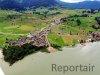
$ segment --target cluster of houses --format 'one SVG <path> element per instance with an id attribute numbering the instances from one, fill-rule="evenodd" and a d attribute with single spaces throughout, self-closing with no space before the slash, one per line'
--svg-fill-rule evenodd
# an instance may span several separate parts
<path id="1" fill-rule="evenodd" d="M 91 34 L 92 36 L 92 40 L 95 41 L 100 41 L 100 32 L 96 31 L 97 32 L 92 32 Z"/>
<path id="2" fill-rule="evenodd" d="M 30 36 L 25 38 L 21 38 L 16 40 L 8 40 L 8 38 L 6 42 L 10 45 L 20 46 L 20 47 L 24 45 L 24 44 L 28 44 L 38 47 L 48 46 L 48 44 L 46 38 L 46 34 L 43 32 L 41 32 L 37 34 L 29 34 Z"/>
<path id="3" fill-rule="evenodd" d="M 84 42 L 93 42 L 100 41 L 100 32 L 98 31 L 92 32 L 94 31 L 90 31 L 88 34 L 88 35 L 90 38 Z"/>
<path id="4" fill-rule="evenodd" d="M 28 37 L 24 38 L 20 38 L 16 40 L 12 40 L 8 39 L 7 38 L 6 43 L 8 43 L 9 45 L 22 46 L 26 44 L 30 44 L 37 47 L 49 46 L 48 40 L 47 37 L 48 34 L 51 33 L 51 29 L 50 28 L 54 25 L 58 23 L 59 25 L 59 21 L 57 19 L 57 23 L 55 22 L 56 23 L 51 23 L 51 24 L 47 26 L 48 27 L 43 30 L 34 34 L 31 34 L 31 33 L 26 36 Z"/>
<path id="5" fill-rule="evenodd" d="M 87 36 L 89 36 L 89 39 L 87 40 L 79 40 L 80 44 L 84 44 L 88 42 L 93 42 L 100 41 L 100 32 L 98 31 L 94 32 L 90 31 Z"/>

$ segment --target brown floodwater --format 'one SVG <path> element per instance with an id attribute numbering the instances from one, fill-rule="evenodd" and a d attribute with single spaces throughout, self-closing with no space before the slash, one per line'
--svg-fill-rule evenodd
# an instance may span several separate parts
<path id="1" fill-rule="evenodd" d="M 24 59 L 17 62 L 12 66 L 8 66 L 10 65 L 2 59 L 0 59 L 0 64 L 1 68 L 5 74 L 6 75 L 96 75 L 100 74 L 100 58 L 99 60 L 100 56 L 100 42 L 97 42 L 93 43 L 89 43 L 85 46 L 77 45 L 77 46 L 72 48 L 70 47 L 62 47 L 63 51 L 60 51 L 53 53 L 50 54 L 46 53 L 39 52 L 35 54 L 30 55 L 24 58 Z M 77 71 L 72 72 L 68 71 L 65 73 L 61 72 L 63 71 L 58 72 L 54 71 L 52 73 L 52 64 L 61 65 L 61 66 L 70 65 L 88 65 L 90 64 L 95 66 L 94 71 L 92 72 L 80 72 L 82 71 L 75 72 Z"/>

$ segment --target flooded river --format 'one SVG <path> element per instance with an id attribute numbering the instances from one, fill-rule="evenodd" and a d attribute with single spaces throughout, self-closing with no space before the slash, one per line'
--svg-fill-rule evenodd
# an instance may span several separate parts
<path id="1" fill-rule="evenodd" d="M 95 42 L 97 43 L 89 43 L 85 46 L 78 45 L 78 46 L 72 48 L 68 47 L 63 47 L 63 49 L 62 47 L 63 51 L 60 51 L 53 53 L 50 54 L 38 52 L 38 53 L 30 55 L 26 57 L 22 60 L 17 62 L 12 66 L 8 66 L 10 65 L 4 61 L 2 60 L 4 59 L 0 59 L 0 64 L 1 68 L 5 74 L 6 75 L 96 75 L 100 74 L 100 58 L 99 60 L 100 56 L 100 42 Z M 95 66 L 94 71 L 92 72 L 80 72 L 82 71 L 74 72 L 76 71 L 72 72 L 69 72 L 69 71 L 65 73 L 61 72 L 62 71 L 58 72 L 54 71 L 53 73 L 52 68 L 52 64 L 63 65 L 78 65 L 83 64 L 81 65 L 86 65 L 90 64 Z"/>

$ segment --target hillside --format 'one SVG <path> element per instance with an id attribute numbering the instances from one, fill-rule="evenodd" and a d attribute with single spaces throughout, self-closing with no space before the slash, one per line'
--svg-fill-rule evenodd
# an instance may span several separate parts
<path id="1" fill-rule="evenodd" d="M 56 6 L 61 6 L 59 5 L 65 6 L 72 9 L 81 9 L 79 8 L 86 9 L 100 9 L 100 1 L 87 1 L 76 3 L 69 3 L 63 2 L 59 0 L 0 0 L 0 8 L 5 9 L 12 9 L 21 10 L 29 7 L 30 8 L 35 7 L 33 8 L 43 7 Z"/>
<path id="2" fill-rule="evenodd" d="M 28 7 L 35 7 L 35 8 L 43 6 L 44 7 L 52 6 L 57 5 L 57 2 L 54 0 L 0 0 L 0 8 L 5 9 L 13 9 L 20 10 L 24 9 Z"/>
<path id="3" fill-rule="evenodd" d="M 76 9 L 81 9 L 79 8 L 86 9 L 100 9 L 100 1 L 87 1 L 76 3 L 68 3 L 57 0 L 59 3 L 63 5 L 69 7 L 67 8 Z"/>

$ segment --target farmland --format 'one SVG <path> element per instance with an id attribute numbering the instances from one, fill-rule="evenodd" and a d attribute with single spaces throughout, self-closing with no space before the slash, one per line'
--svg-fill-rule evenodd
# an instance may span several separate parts
<path id="1" fill-rule="evenodd" d="M 79 39 L 79 37 L 84 36 L 85 37 L 85 34 L 89 32 L 90 31 L 100 31 L 100 26 L 95 19 L 95 17 L 96 17 L 100 16 L 100 12 L 98 12 L 92 13 L 88 11 L 92 11 L 90 10 L 80 9 L 70 10 L 66 8 L 54 7 L 49 8 L 41 7 L 39 8 L 32 10 L 22 11 L 6 10 L 0 10 L 0 41 L 1 39 L 0 44 L 1 48 L 5 43 L 5 39 L 7 38 L 12 39 L 17 39 L 22 36 L 18 35 L 21 34 L 23 34 L 34 33 L 49 25 L 49 24 L 55 22 L 53 21 L 58 19 L 58 20 L 62 18 L 66 18 L 66 20 L 62 23 L 58 25 L 55 25 L 50 28 L 51 30 L 51 32 L 49 36 L 48 37 L 51 44 L 56 42 L 57 43 L 61 46 L 65 45 L 69 45 L 73 44 L 73 41 Z M 60 39 L 60 42 L 57 42 L 53 39 L 55 38 L 56 40 L 56 36 L 59 41 Z M 77 23 L 78 19 L 80 22 L 80 24 Z M 69 33 L 71 33 L 74 35 L 70 35 L 68 36 Z M 98 28 L 94 28 L 93 25 L 97 27 Z M 88 37 L 84 38 L 87 39 Z M 68 40 L 66 39 L 71 38 Z M 80 35 L 75 35 L 78 34 Z M 85 17 L 84 15 L 85 13 Z M 78 43 L 77 41 L 76 43 Z M 15 34 L 17 35 L 14 35 Z"/>

